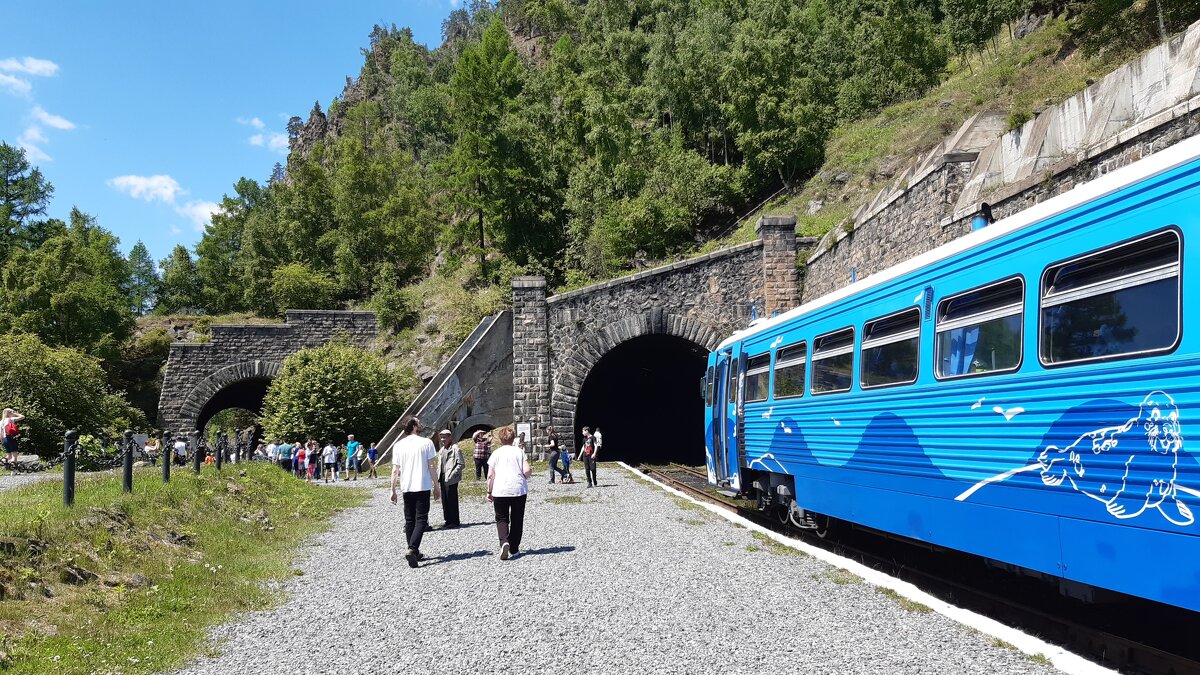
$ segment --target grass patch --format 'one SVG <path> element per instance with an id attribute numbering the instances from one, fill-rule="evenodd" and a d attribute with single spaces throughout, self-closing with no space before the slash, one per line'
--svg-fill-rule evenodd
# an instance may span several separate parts
<path id="1" fill-rule="evenodd" d="M 893 589 L 887 588 L 877 588 L 878 593 L 890 598 L 899 604 L 901 608 L 911 612 L 923 614 L 931 613 L 933 609 L 921 603 L 914 601 L 903 596 Z"/>
<path id="2" fill-rule="evenodd" d="M 672 496 L 678 508 L 689 511 L 705 511 L 704 507 L 696 503 L 678 496 Z"/>
<path id="3" fill-rule="evenodd" d="M 547 503 L 558 504 L 578 504 L 583 502 L 582 496 L 576 495 L 562 495 L 547 498 Z"/>
<path id="4" fill-rule="evenodd" d="M 751 552 L 759 552 L 763 550 L 762 548 L 756 545 L 752 544 L 748 544 L 745 548 L 746 551 Z"/>
<path id="5" fill-rule="evenodd" d="M 706 524 L 706 521 L 698 519 L 680 519 L 684 524 L 692 526 L 701 526 Z"/>
<path id="6" fill-rule="evenodd" d="M 1053 667 L 1052 661 L 1044 654 L 1038 652 L 1038 654 L 1029 655 L 1029 659 L 1034 662 L 1044 666 Z"/>
<path id="7" fill-rule="evenodd" d="M 1012 644 L 999 638 L 992 638 L 990 642 L 993 647 L 1010 650 L 1016 650 L 1017 648 Z"/>
<path id="8" fill-rule="evenodd" d="M 206 629 L 237 613 L 270 607 L 280 595 L 261 582 L 284 579 L 301 571 L 292 567 L 293 550 L 307 536 L 325 529 L 331 515 L 365 500 L 368 490 L 324 489 L 298 481 L 271 465 L 256 463 L 225 470 L 221 476 L 208 466 L 200 476 L 177 470 L 168 485 L 162 485 L 157 468 L 138 471 L 133 494 L 123 495 L 117 476 L 89 476 L 78 481 L 76 507 L 68 510 L 61 505 L 61 483 L 46 482 L 4 492 L 5 509 L 0 510 L 0 532 L 16 544 L 0 547 L 0 634 L 5 635 L 6 662 L 0 665 L 7 673 L 149 673 L 175 668 L 204 649 Z"/>
<path id="9" fill-rule="evenodd" d="M 837 585 L 859 584 L 863 582 L 862 578 L 841 568 L 829 567 L 821 573 L 813 574 L 814 578 L 824 578 Z"/>
<path id="10" fill-rule="evenodd" d="M 787 555 L 801 557 L 810 557 L 805 552 L 786 545 L 776 540 L 761 532 L 753 531 L 752 536 L 758 541 L 762 542 L 764 549 L 771 553 L 778 555 Z"/>

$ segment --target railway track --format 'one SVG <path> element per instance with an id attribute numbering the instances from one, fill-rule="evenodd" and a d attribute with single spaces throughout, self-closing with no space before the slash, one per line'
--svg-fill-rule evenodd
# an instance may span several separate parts
<path id="1" fill-rule="evenodd" d="M 844 524 L 821 537 L 779 522 L 754 508 L 751 503 L 724 496 L 708 485 L 707 473 L 694 467 L 675 464 L 664 466 L 642 466 L 637 469 L 691 496 L 736 513 L 773 530 L 849 558 L 902 579 L 943 600 L 974 611 L 1085 656 L 1105 666 L 1135 675 L 1171 675 L 1200 674 L 1200 646 L 1187 626 L 1198 626 L 1200 616 L 1182 609 L 1130 597 L 1118 605 L 1092 605 L 1061 597 L 1050 584 L 987 566 L 982 558 Z"/>

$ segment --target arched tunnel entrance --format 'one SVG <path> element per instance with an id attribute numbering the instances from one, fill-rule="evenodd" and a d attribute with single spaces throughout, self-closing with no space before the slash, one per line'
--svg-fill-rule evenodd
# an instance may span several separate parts
<path id="1" fill-rule="evenodd" d="M 256 416 L 261 414 L 264 400 L 272 379 L 265 377 L 251 377 L 229 383 L 212 396 L 202 407 L 196 421 L 196 429 L 204 431 L 213 417 L 224 410 L 235 409 L 241 409 L 251 412 Z"/>
<path id="2" fill-rule="evenodd" d="M 676 336 L 655 334 L 633 338 L 618 345 L 603 356 L 590 371 L 581 388 L 576 407 L 574 433 L 578 444 L 584 425 L 602 430 L 603 446 L 600 461 L 617 460 L 651 463 L 676 462 L 697 465 L 704 463 L 704 412 L 700 380 L 704 376 L 708 351 L 701 346 Z"/>

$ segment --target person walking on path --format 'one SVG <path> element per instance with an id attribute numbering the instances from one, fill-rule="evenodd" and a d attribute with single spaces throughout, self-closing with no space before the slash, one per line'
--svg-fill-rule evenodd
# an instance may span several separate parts
<path id="1" fill-rule="evenodd" d="M 555 483 L 555 474 L 558 473 L 565 482 L 565 471 L 558 466 L 561 453 L 560 452 L 556 435 L 552 427 L 548 428 L 546 447 L 548 455 L 548 460 L 550 472 L 549 479 L 550 484 Z"/>
<path id="2" fill-rule="evenodd" d="M 348 435 L 347 450 L 347 461 L 345 477 L 349 480 L 349 475 L 352 468 L 354 472 L 354 480 L 356 481 L 360 474 L 360 463 L 362 448 L 362 444 L 355 440 L 354 434 Z"/>
<path id="3" fill-rule="evenodd" d="M 515 432 L 507 427 L 500 430 L 499 435 L 502 446 L 492 453 L 489 459 L 488 490 L 487 494 L 489 501 L 493 502 L 500 545 L 500 560 L 508 560 L 511 555 L 519 553 L 523 530 L 524 515 L 528 490 L 528 479 L 531 475 L 532 469 L 524 452 L 513 444 Z"/>
<path id="4" fill-rule="evenodd" d="M 602 436 L 600 428 L 597 426 L 593 432 L 593 451 L 590 466 L 586 466 L 590 471 L 591 481 L 594 486 L 599 487 L 598 479 L 596 475 L 598 456 L 602 449 Z"/>
<path id="5" fill-rule="evenodd" d="M 488 439 L 486 432 L 482 430 L 477 430 L 473 435 L 474 446 L 473 457 L 475 463 L 476 477 L 477 481 L 488 476 L 488 463 L 490 439 Z"/>
<path id="6" fill-rule="evenodd" d="M 585 426 L 582 431 L 583 435 L 583 443 L 577 458 L 583 460 L 585 468 L 585 475 L 588 483 L 587 487 L 590 488 L 595 484 L 595 468 L 594 459 L 596 450 L 595 445 L 595 438 L 589 427 Z"/>
<path id="7" fill-rule="evenodd" d="M 458 485 L 461 480 L 465 464 L 462 452 L 458 446 L 452 442 L 452 435 L 450 431 L 444 429 L 439 434 L 440 447 L 438 453 L 438 480 L 442 494 L 442 508 L 444 520 L 444 528 L 456 528 L 461 525 L 459 512 Z"/>
<path id="8" fill-rule="evenodd" d="M 18 439 L 20 432 L 17 422 L 24 420 L 25 416 L 18 413 L 12 408 L 5 408 L 0 423 L 0 441 L 6 454 L 6 461 L 15 462 L 18 458 Z"/>
<path id="9" fill-rule="evenodd" d="M 369 464 L 369 478 L 378 478 L 377 469 L 377 465 L 378 451 L 376 447 L 376 442 L 371 442 L 367 452 L 367 456 Z"/>
<path id="10" fill-rule="evenodd" d="M 392 447 L 391 502 L 395 505 L 398 500 L 397 486 L 403 496 L 405 527 L 408 548 L 405 557 L 410 568 L 416 568 L 421 557 L 420 546 L 424 532 L 428 527 L 428 517 L 431 491 L 434 499 L 439 498 L 439 489 L 434 480 L 436 476 L 435 460 L 437 453 L 432 441 L 419 435 L 422 430 L 419 420 L 415 417 L 409 417 L 403 425 L 404 434 Z"/>
<path id="11" fill-rule="evenodd" d="M 281 468 L 286 472 L 292 473 L 293 469 L 293 446 L 290 442 L 284 441 L 277 446 L 277 451 Z"/>
<path id="12" fill-rule="evenodd" d="M 324 482 L 329 483 L 331 478 L 337 483 L 336 461 L 337 455 L 337 448 L 329 441 L 325 446 L 322 454 L 324 469 Z"/>

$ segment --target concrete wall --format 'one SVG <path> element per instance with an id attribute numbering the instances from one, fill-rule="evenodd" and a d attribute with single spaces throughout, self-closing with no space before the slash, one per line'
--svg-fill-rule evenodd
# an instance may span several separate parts
<path id="1" fill-rule="evenodd" d="M 970 220 L 984 202 L 990 204 L 995 218 L 1003 218 L 1200 132 L 1200 22 L 1177 37 L 1147 52 L 1061 104 L 1047 109 L 1018 129 L 1004 133 L 1000 113 L 982 114 L 967 121 L 962 128 L 894 181 L 850 219 L 824 237 L 807 263 L 803 296 L 805 303 L 850 283 L 852 269 L 858 280 L 971 232 Z"/>
<path id="2" fill-rule="evenodd" d="M 159 406 L 159 427 L 176 433 L 189 432 L 196 428 L 201 409 L 221 388 L 249 378 L 272 378 L 277 375 L 284 358 L 302 349 L 321 346 L 343 335 L 364 348 L 376 337 L 377 329 L 375 316 L 373 312 L 350 311 L 288 310 L 283 324 L 213 325 L 210 343 L 175 343 L 170 348 Z"/>

